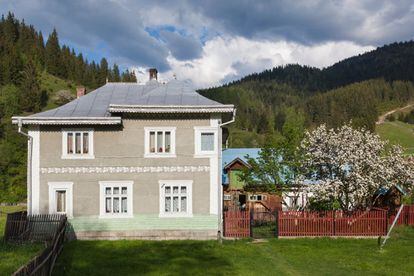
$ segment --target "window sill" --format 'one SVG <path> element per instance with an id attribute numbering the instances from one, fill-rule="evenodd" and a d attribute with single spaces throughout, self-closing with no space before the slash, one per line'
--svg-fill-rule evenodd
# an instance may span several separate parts
<path id="1" fill-rule="evenodd" d="M 187 213 L 182 213 L 168 214 L 162 213 L 164 214 L 159 214 L 159 218 L 192 218 L 193 216 L 193 214 Z"/>
<path id="2" fill-rule="evenodd" d="M 133 218 L 133 214 L 116 214 L 118 215 L 110 214 L 104 214 L 99 216 L 99 219 L 107 219 L 124 218 Z"/>
<path id="3" fill-rule="evenodd" d="M 177 157 L 176 154 L 154 154 L 146 153 L 145 155 L 144 153 L 144 158 L 175 158 Z"/>
<path id="4" fill-rule="evenodd" d="M 63 155 L 62 154 L 61 159 L 95 159 L 95 156 L 93 155 Z"/>
<path id="5" fill-rule="evenodd" d="M 200 153 L 195 153 L 194 156 L 194 158 L 208 158 L 217 156 L 217 153 L 215 152 L 198 152 Z"/>

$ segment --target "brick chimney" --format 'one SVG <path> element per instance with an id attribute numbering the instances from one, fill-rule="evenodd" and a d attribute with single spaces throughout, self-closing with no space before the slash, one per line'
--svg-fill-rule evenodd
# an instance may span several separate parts
<path id="1" fill-rule="evenodd" d="M 85 91 L 86 91 L 85 87 L 77 87 L 76 92 L 77 90 L 77 98 L 81 98 L 80 97 L 85 95 Z"/>
<path id="2" fill-rule="evenodd" d="M 150 69 L 149 70 L 149 80 L 153 80 L 153 79 L 157 80 L 157 74 L 158 72 L 156 68 L 152 68 Z"/>

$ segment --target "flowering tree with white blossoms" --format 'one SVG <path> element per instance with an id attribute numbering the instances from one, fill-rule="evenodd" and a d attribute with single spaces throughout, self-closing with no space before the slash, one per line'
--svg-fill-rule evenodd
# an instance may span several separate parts
<path id="1" fill-rule="evenodd" d="M 414 164 L 403 158 L 401 148 L 394 146 L 386 149 L 387 142 L 381 140 L 379 136 L 364 129 L 354 129 L 347 124 L 337 129 L 327 129 L 325 125 L 320 126 L 311 132 L 307 132 L 301 146 L 305 153 L 303 166 L 307 169 L 305 178 L 310 180 L 309 187 L 315 199 L 322 201 L 337 201 L 343 211 L 348 211 L 370 207 L 373 203 L 372 199 L 375 192 L 382 187 L 388 188 L 397 184 L 406 188 L 411 188 L 414 175 Z"/>

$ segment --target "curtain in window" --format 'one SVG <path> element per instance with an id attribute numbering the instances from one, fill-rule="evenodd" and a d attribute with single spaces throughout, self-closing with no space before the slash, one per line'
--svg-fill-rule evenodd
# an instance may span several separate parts
<path id="1" fill-rule="evenodd" d="M 150 132 L 150 152 L 153 153 L 156 151 L 155 148 L 155 132 Z"/>
<path id="2" fill-rule="evenodd" d="M 88 154 L 89 150 L 89 133 L 83 133 L 83 154 Z"/>
<path id="3" fill-rule="evenodd" d="M 56 211 L 59 212 L 66 212 L 66 191 L 56 191 Z"/>
<path id="4" fill-rule="evenodd" d="M 81 152 L 81 133 L 75 133 L 75 153 L 80 154 Z"/>
<path id="5" fill-rule="evenodd" d="M 68 133 L 67 136 L 67 153 L 69 154 L 73 154 L 73 133 Z"/>
<path id="6" fill-rule="evenodd" d="M 165 131 L 165 152 L 168 153 L 170 152 L 171 148 L 171 132 L 167 131 L 166 133 Z"/>
<path id="7" fill-rule="evenodd" d="M 163 132 L 157 132 L 157 148 L 158 150 L 156 151 L 162 153 L 163 151 Z"/>
<path id="8" fill-rule="evenodd" d="M 214 133 L 201 133 L 201 151 L 214 151 Z"/>

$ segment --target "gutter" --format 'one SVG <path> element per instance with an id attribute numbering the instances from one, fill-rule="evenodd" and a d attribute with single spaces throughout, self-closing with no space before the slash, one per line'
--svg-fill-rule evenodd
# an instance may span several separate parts
<path id="1" fill-rule="evenodd" d="M 220 182 L 219 196 L 221 204 L 219 204 L 218 209 L 219 214 L 218 217 L 219 231 L 218 236 L 221 241 L 224 237 L 223 216 L 224 197 L 223 195 L 222 174 L 222 167 L 221 169 L 222 163 L 222 152 L 220 152 L 218 160 L 218 165 L 220 169 L 219 172 L 219 179 L 220 177 L 219 184 Z M 219 125 L 220 129 L 224 126 L 232 123 L 235 122 L 236 116 L 236 108 L 233 108 L 233 112 L 232 119 Z M 220 146 L 222 142 L 221 139 L 221 134 L 220 136 Z"/>
<path id="2" fill-rule="evenodd" d="M 32 155 L 33 141 L 33 137 L 26 133 L 22 130 L 22 118 L 18 118 L 18 123 L 17 121 L 18 127 L 18 133 L 28 138 L 28 145 L 27 166 L 27 202 L 28 214 L 32 214 L 31 190 L 32 192 Z"/>

